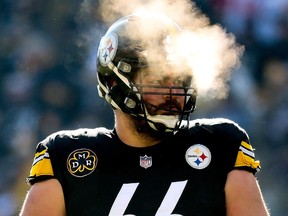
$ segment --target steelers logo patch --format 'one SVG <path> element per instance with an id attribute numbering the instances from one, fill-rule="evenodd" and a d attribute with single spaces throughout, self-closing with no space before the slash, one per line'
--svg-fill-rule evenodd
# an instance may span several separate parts
<path id="1" fill-rule="evenodd" d="M 118 45 L 118 38 L 116 34 L 114 32 L 103 37 L 101 40 L 98 52 L 99 52 L 98 55 L 100 62 L 103 66 L 107 66 L 109 62 L 113 60 L 116 54 L 117 49 Z"/>
<path id="2" fill-rule="evenodd" d="M 185 157 L 188 164 L 192 167 L 196 169 L 203 169 L 207 167 L 210 163 L 211 161 L 211 153 L 209 149 L 205 146 L 200 144 L 195 144 L 187 149 Z"/>
<path id="3" fill-rule="evenodd" d="M 92 173 L 95 169 L 97 165 L 98 160 L 96 155 L 92 150 L 88 149 L 77 149 L 70 154 L 67 160 L 67 167 L 68 171 L 74 176 L 77 177 L 84 177 Z"/>

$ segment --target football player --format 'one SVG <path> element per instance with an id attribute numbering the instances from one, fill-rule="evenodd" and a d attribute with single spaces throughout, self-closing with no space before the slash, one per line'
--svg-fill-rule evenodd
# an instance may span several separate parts
<path id="1" fill-rule="evenodd" d="M 38 144 L 33 164 L 27 182 L 32 185 L 24 202 L 20 215 L 25 216 L 37 215 L 46 216 L 74 215 L 121 216 L 125 215 L 162 216 L 176 215 L 211 216 L 227 215 L 232 216 L 265 216 L 269 214 L 255 175 L 260 169 L 260 162 L 256 159 L 246 131 L 231 120 L 218 118 L 212 119 L 199 119 L 189 120 L 196 107 L 197 88 L 192 68 L 179 50 L 178 41 L 182 31 L 180 27 L 168 18 L 154 14 L 145 16 L 137 13 L 125 17 L 115 22 L 101 39 L 98 50 L 97 61 L 98 94 L 110 104 L 115 116 L 115 125 L 113 129 L 101 128 L 61 131 L 54 133 Z"/>

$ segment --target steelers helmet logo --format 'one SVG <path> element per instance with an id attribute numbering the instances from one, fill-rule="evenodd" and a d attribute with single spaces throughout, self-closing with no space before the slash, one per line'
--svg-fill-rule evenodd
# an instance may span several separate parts
<path id="1" fill-rule="evenodd" d="M 211 153 L 209 149 L 205 146 L 200 144 L 195 144 L 187 149 L 185 157 L 188 164 L 192 167 L 196 169 L 203 169 L 207 167 L 210 163 L 211 161 Z"/>
<path id="2" fill-rule="evenodd" d="M 77 149 L 70 154 L 67 160 L 67 168 L 68 170 L 73 176 L 78 177 L 84 177 L 91 174 L 95 169 L 98 161 L 97 157 L 95 153 L 89 149 Z"/>
<path id="3" fill-rule="evenodd" d="M 103 66 L 107 66 L 109 62 L 113 60 L 116 54 L 117 49 L 118 45 L 118 38 L 116 34 L 114 33 L 110 33 L 102 38 L 100 44 L 98 52 L 98 57 L 100 62 Z"/>

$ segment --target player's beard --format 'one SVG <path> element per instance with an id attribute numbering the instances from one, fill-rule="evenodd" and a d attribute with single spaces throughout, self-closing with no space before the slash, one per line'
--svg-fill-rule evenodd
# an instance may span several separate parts
<path id="1" fill-rule="evenodd" d="M 162 139 L 168 136 L 169 136 L 170 133 L 153 129 L 144 118 L 139 117 L 131 116 L 133 126 L 138 133 L 140 137 L 141 135 L 143 138 L 148 137 L 161 140 Z M 172 136 L 172 133 L 171 134 Z"/>

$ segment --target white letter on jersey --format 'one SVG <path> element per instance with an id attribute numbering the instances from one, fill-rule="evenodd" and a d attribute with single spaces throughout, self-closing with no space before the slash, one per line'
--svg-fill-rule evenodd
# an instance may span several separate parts
<path id="1" fill-rule="evenodd" d="M 172 182 L 161 204 L 155 216 L 166 216 L 171 215 L 172 212 L 176 206 L 178 201 L 180 198 L 185 187 L 187 183 L 187 179 L 186 181 Z M 172 214 L 176 216 L 178 214 Z"/>
<path id="2" fill-rule="evenodd" d="M 178 214 L 171 214 L 176 206 L 182 194 L 187 183 L 187 179 L 186 181 L 172 182 L 155 216 L 182 216 Z M 117 216 L 122 215 L 124 214 L 127 207 L 139 184 L 140 183 L 131 183 L 129 184 L 123 184 L 114 202 L 110 211 L 109 216 Z M 125 216 L 136 216 L 134 215 L 123 215 Z"/>
<path id="3" fill-rule="evenodd" d="M 109 216 L 116 216 L 123 215 L 131 199 L 139 184 L 140 183 L 132 183 L 128 184 L 123 184 L 114 202 L 110 211 Z"/>

